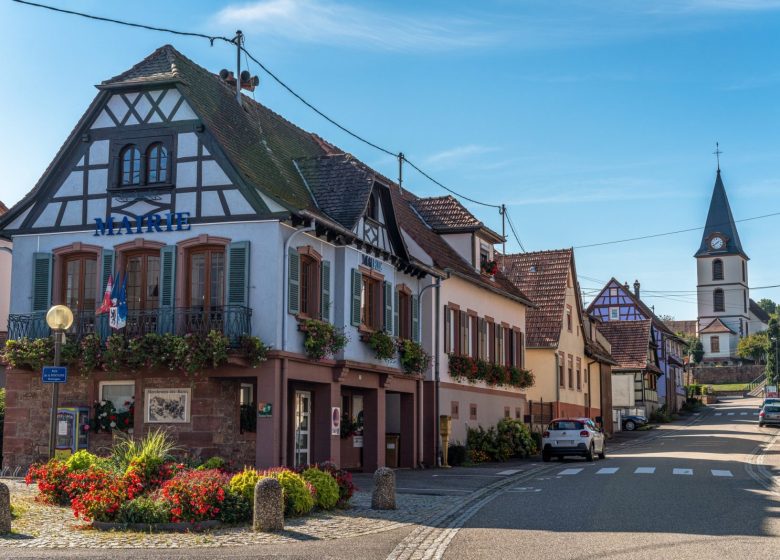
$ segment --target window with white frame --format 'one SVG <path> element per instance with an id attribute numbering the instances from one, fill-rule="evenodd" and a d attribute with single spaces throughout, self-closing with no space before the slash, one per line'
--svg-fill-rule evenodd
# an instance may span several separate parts
<path id="1" fill-rule="evenodd" d="M 99 383 L 99 397 L 100 401 L 111 401 L 116 412 L 124 412 L 128 411 L 133 401 L 135 394 L 135 381 L 104 381 Z"/>
<path id="2" fill-rule="evenodd" d="M 612 320 L 619 320 L 619 308 L 617 307 L 610 307 L 609 310 L 609 319 Z"/>

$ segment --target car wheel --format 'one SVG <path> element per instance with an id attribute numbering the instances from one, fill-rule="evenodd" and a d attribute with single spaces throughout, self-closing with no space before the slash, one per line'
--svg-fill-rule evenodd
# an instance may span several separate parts
<path id="1" fill-rule="evenodd" d="M 602 446 L 601 451 L 602 452 L 598 453 L 598 458 L 601 460 L 605 459 L 606 455 L 606 447 L 605 442 Z"/>
<path id="2" fill-rule="evenodd" d="M 636 425 L 634 421 L 630 420 L 629 420 L 625 422 L 624 427 L 627 431 L 632 431 L 636 429 Z"/>
<path id="3" fill-rule="evenodd" d="M 550 462 L 551 458 L 550 452 L 544 451 L 543 450 L 542 457 L 543 462 Z"/>
<path id="4" fill-rule="evenodd" d="M 592 442 L 586 453 L 585 457 L 587 462 L 593 462 L 594 458 L 594 446 Z"/>

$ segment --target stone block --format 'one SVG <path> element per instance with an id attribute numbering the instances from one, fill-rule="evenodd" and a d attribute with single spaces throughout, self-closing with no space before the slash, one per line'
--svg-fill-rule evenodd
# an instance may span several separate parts
<path id="1" fill-rule="evenodd" d="M 10 492 L 8 486 L 0 482 L 0 534 L 9 533 L 11 532 L 11 521 L 10 498 Z"/>
<path id="2" fill-rule="evenodd" d="M 391 510 L 396 509 L 396 491 L 395 474 L 392 469 L 385 467 L 379 467 L 374 474 L 374 489 L 372 495 L 372 509 L 379 510 Z"/>
<path id="3" fill-rule="evenodd" d="M 281 485 L 278 480 L 271 478 L 264 478 L 256 483 L 254 495 L 254 512 L 253 527 L 255 531 L 271 532 L 276 531 L 280 531 L 284 529 L 284 505 L 282 489 Z"/>

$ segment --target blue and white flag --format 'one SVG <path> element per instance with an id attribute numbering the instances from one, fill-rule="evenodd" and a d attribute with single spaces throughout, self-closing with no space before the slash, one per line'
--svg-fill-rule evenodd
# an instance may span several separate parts
<path id="1" fill-rule="evenodd" d="M 110 328 L 117 330 L 125 327 L 127 315 L 126 288 L 126 275 L 123 280 L 118 272 L 113 285 L 111 297 L 111 306 L 109 312 L 109 324 Z"/>

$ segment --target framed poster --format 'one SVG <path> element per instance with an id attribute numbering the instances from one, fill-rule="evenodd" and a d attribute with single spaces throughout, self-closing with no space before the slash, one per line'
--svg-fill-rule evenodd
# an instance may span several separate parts
<path id="1" fill-rule="evenodd" d="M 163 389 L 145 389 L 145 423 L 188 423 L 190 419 L 191 388 L 187 388 Z"/>

